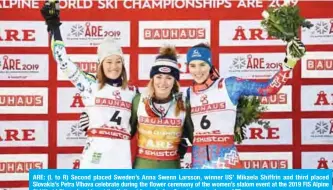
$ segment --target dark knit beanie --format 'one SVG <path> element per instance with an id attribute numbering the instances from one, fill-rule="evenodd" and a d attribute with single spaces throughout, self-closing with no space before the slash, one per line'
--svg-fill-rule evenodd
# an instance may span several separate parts
<path id="1" fill-rule="evenodd" d="M 172 76 L 178 81 L 179 81 L 180 77 L 180 70 L 179 72 L 177 57 L 175 48 L 171 47 L 167 46 L 169 47 L 165 47 L 161 48 L 160 53 L 161 54 L 156 57 L 154 64 L 151 69 L 150 72 L 150 78 L 153 78 L 154 75 L 159 74 L 168 74 Z"/>

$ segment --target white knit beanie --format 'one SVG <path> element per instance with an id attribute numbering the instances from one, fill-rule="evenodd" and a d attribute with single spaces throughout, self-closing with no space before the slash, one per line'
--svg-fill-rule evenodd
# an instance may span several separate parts
<path id="1" fill-rule="evenodd" d="M 113 55 L 119 55 L 123 60 L 123 54 L 122 49 L 119 45 L 114 39 L 110 37 L 106 37 L 101 43 L 98 47 L 97 50 L 98 59 L 98 63 L 102 63 L 103 60 L 107 57 Z"/>

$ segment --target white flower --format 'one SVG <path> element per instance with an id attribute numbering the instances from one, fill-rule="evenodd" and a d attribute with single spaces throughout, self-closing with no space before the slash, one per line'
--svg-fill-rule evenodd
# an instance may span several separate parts
<path id="1" fill-rule="evenodd" d="M 283 6 L 289 6 L 291 4 L 291 0 L 284 0 L 284 2 Z"/>
<path id="2" fill-rule="evenodd" d="M 263 11 L 262 14 L 263 18 L 268 19 L 269 17 L 269 13 L 267 11 Z"/>

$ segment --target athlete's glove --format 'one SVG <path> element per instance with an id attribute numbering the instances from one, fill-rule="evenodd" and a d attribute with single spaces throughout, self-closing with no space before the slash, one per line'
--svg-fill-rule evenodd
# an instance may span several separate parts
<path id="1" fill-rule="evenodd" d="M 58 0 L 46 0 L 41 10 L 40 11 L 46 23 L 48 32 L 53 31 L 62 24 L 60 21 L 60 16 L 59 18 L 60 13 L 59 2 Z"/>
<path id="2" fill-rule="evenodd" d="M 295 51 L 296 51 L 298 55 L 304 55 L 306 51 L 304 44 L 297 38 L 294 39 L 289 42 L 288 42 L 286 50 L 286 57 L 284 61 L 284 66 L 288 68 L 289 69 L 293 69 L 297 62 L 301 57 L 292 56 L 295 55 Z"/>

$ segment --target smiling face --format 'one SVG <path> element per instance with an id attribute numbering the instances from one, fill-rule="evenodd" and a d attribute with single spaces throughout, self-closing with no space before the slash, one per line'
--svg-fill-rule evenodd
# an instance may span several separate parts
<path id="1" fill-rule="evenodd" d="M 123 61 L 121 57 L 122 56 L 116 55 L 112 55 L 105 58 L 102 64 L 103 64 L 103 71 L 106 77 L 110 79 L 117 79 L 121 75 L 123 67 Z"/>
<path id="2" fill-rule="evenodd" d="M 194 60 L 189 63 L 189 71 L 193 78 L 196 83 L 201 84 L 205 82 L 208 79 L 210 72 L 211 67 L 206 63 L 204 61 L 198 60 Z"/>
<path id="3" fill-rule="evenodd" d="M 167 74 L 155 74 L 153 78 L 153 86 L 155 94 L 155 97 L 158 99 L 164 99 L 168 97 L 169 97 L 170 94 L 175 82 L 175 78 Z"/>

